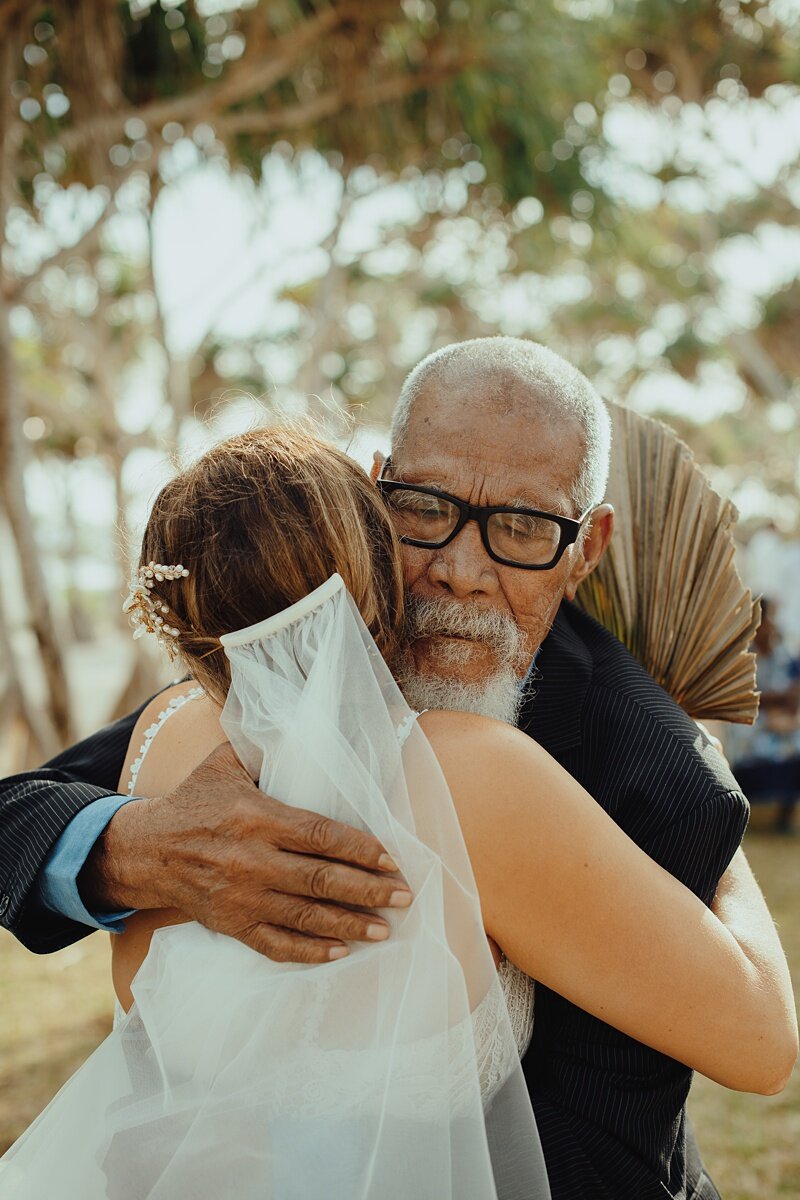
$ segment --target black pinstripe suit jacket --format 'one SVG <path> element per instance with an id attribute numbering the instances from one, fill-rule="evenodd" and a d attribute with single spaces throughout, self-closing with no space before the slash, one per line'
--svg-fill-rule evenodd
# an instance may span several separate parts
<path id="1" fill-rule="evenodd" d="M 572 605 L 564 604 L 539 656 L 535 696 L 526 702 L 520 725 L 558 760 L 646 852 L 708 903 L 745 830 L 749 808 L 728 768 L 691 721 L 612 635 Z M 533 1042 L 523 1062 L 550 1173 L 553 1200 L 662 1200 L 666 1197 L 717 1197 L 717 1192 L 704 1173 L 684 1113 L 692 1074 L 685 1066 L 639 1044 L 541 986 L 537 988 Z"/>
<path id="2" fill-rule="evenodd" d="M 708 903 L 747 825 L 747 805 L 732 776 L 689 719 L 610 634 L 570 604 L 563 604 L 538 659 L 540 678 L 522 713 L 521 727 L 553 754 L 638 844 Z M 537 989 L 534 1038 L 523 1064 L 538 1121 L 550 1174 L 553 1200 L 641 1200 L 718 1195 L 703 1174 L 690 1137 L 687 1150 L 685 1103 L 692 1075 L 686 1067 L 644 1047 L 593 1018 L 543 987 Z M 34 881 L 49 851 L 71 818 L 90 801 L 115 791 L 137 712 L 64 752 L 45 767 L 0 783 L 0 920 L 34 952 L 47 952 L 75 941 L 90 931 L 37 907 L 32 897 Z"/>

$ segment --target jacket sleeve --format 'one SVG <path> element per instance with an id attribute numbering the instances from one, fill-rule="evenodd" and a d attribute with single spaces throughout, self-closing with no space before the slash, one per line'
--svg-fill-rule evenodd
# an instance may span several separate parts
<path id="1" fill-rule="evenodd" d="M 652 858 L 709 905 L 719 881 L 739 845 L 749 820 L 749 805 L 725 762 L 690 718 L 665 696 L 656 710 L 651 700 L 647 709 L 633 697 L 609 697 L 603 690 L 593 699 L 579 771 L 573 771 L 621 828 Z"/>
<path id="2" fill-rule="evenodd" d="M 37 899 L 37 878 L 51 849 L 73 817 L 93 801 L 116 793 L 131 735 L 144 704 L 140 708 L 64 751 L 41 768 L 13 776 L 0 782 L 0 922 L 30 950 L 41 953 L 57 950 L 87 935 L 92 929 L 48 910 Z"/>
<path id="3" fill-rule="evenodd" d="M 749 806 L 741 791 L 733 790 L 715 792 L 701 804 L 684 813 L 662 829 L 643 847 L 649 855 L 682 882 L 707 905 L 711 905 L 719 881 L 740 844 L 748 823 Z"/>

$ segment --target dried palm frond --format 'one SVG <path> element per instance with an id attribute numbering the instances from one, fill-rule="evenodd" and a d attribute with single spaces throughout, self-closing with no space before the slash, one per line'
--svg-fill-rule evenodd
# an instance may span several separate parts
<path id="1" fill-rule="evenodd" d="M 733 532 L 738 514 L 733 504 L 717 496 L 689 449 L 665 424 L 610 403 L 614 440 L 607 498 L 616 510 L 616 529 L 609 547 L 595 572 L 580 587 L 576 601 L 623 642 L 662 686 L 692 717 L 752 724 L 758 711 L 754 654 L 748 649 L 760 621 L 760 605 L 741 581 L 736 565 Z"/>

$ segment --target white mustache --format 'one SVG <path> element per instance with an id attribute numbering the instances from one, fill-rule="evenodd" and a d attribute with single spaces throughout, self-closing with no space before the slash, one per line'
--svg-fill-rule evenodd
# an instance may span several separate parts
<path id="1" fill-rule="evenodd" d="M 440 637 L 462 638 L 485 645 L 493 651 L 499 666 L 518 668 L 528 659 L 526 636 L 513 619 L 506 614 L 473 604 L 429 599 L 408 595 L 406 601 L 406 635 L 409 641 Z"/>

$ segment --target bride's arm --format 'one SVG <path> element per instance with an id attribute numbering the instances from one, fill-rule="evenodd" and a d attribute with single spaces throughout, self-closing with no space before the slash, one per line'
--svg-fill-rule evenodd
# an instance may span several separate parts
<path id="1" fill-rule="evenodd" d="M 712 906 L 712 910 L 757 969 L 763 982 L 764 1003 L 776 1005 L 776 1024 L 779 1031 L 788 1024 L 788 1031 L 794 1033 L 794 1049 L 789 1068 L 797 1054 L 797 1020 L 792 992 L 791 977 L 776 927 L 761 890 L 744 853 L 740 847 L 720 880 Z"/>
<path id="2" fill-rule="evenodd" d="M 797 1055 L 797 1026 L 790 978 L 782 953 L 753 953 L 752 946 L 776 936 L 762 897 L 758 929 L 729 930 L 699 899 L 635 845 L 573 778 L 535 743 L 517 730 L 478 718 L 449 714 L 428 714 L 421 719 L 450 785 L 475 871 L 487 932 L 522 970 L 587 1011 L 630 1036 L 732 1088 L 769 1094 L 784 1087 Z M 753 903 L 753 885 L 738 867 L 731 875 Z"/>

